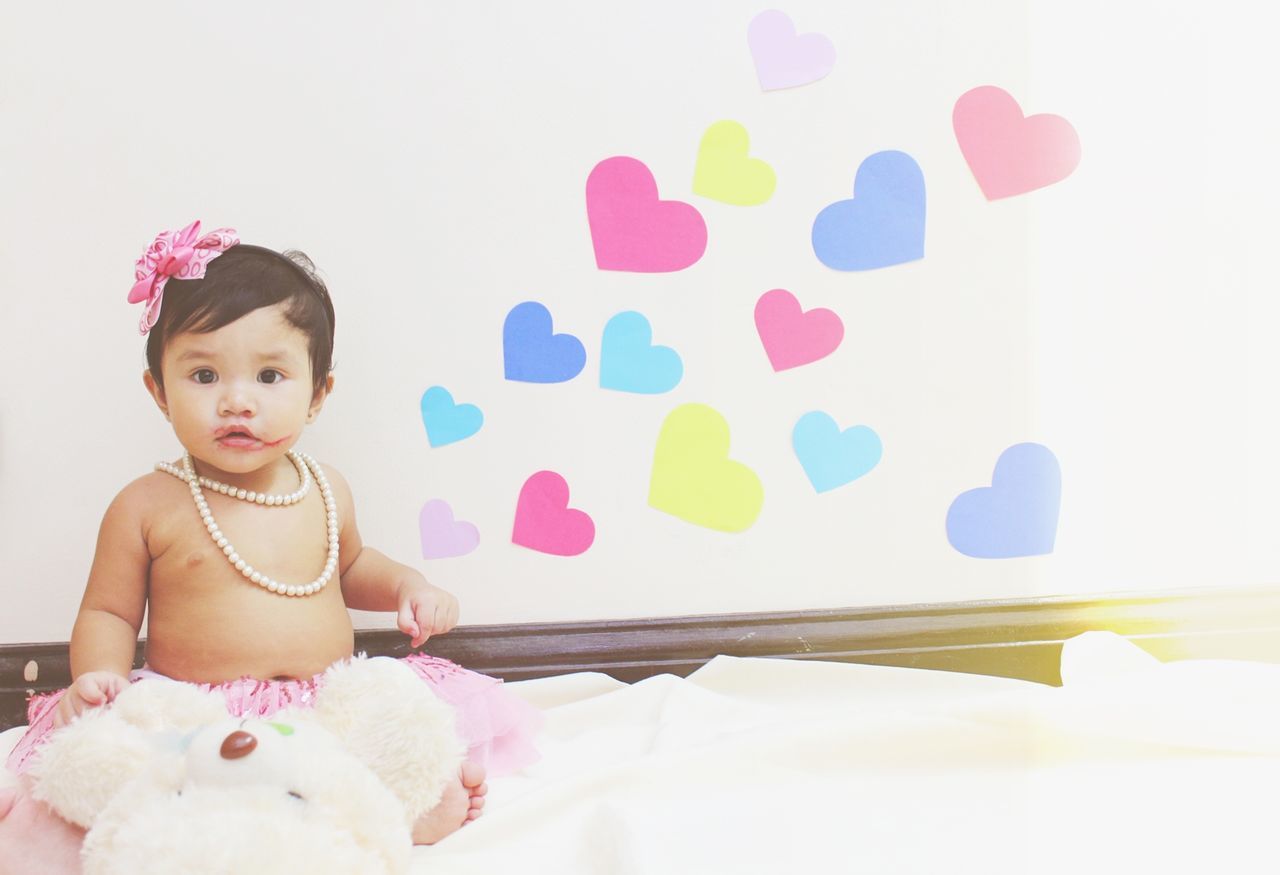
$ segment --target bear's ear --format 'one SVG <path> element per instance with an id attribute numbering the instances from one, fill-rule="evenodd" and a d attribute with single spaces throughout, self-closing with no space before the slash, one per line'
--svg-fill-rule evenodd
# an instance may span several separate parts
<path id="1" fill-rule="evenodd" d="M 456 778 L 466 751 L 456 732 L 452 707 L 438 699 L 418 674 L 398 660 L 380 657 L 356 659 L 330 667 L 315 700 L 312 713 L 316 721 L 331 732 L 397 796 L 412 822 L 438 803 L 448 782 Z"/>
<path id="2" fill-rule="evenodd" d="M 51 807 L 66 820 L 87 830 L 115 795 L 141 772 L 156 753 L 148 733 L 121 720 L 112 709 L 97 709 L 87 712 L 53 735 L 33 758 L 30 773 L 34 779 L 33 796 Z"/>
<path id="3" fill-rule="evenodd" d="M 114 796 L 144 770 L 154 770 L 152 780 L 171 781 L 183 758 L 186 733 L 203 723 L 227 718 L 224 698 L 191 685 L 163 679 L 149 679 L 134 683 L 120 693 L 110 707 L 90 710 L 50 737 L 34 757 L 30 771 L 34 780 L 33 795 L 53 808 L 61 817 L 87 830 Z"/>

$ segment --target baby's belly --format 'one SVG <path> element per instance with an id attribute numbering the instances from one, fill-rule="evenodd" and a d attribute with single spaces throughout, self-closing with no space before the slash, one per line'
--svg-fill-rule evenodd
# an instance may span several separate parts
<path id="1" fill-rule="evenodd" d="M 273 594 L 236 576 L 218 574 L 218 580 L 163 584 L 153 579 L 149 607 L 146 656 L 149 667 L 160 673 L 179 680 L 215 683 L 247 676 L 261 679 L 280 678 L 309 678 L 354 652 L 353 628 L 335 577 L 322 592 L 306 597 L 287 597 Z"/>

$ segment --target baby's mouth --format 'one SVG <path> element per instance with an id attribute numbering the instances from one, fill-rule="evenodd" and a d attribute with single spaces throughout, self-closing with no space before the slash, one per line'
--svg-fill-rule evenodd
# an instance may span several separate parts
<path id="1" fill-rule="evenodd" d="M 259 438 L 249 429 L 241 426 L 229 426 L 218 429 L 215 433 L 215 440 L 222 444 L 230 446 L 246 446 L 256 444 L 260 442 Z"/>

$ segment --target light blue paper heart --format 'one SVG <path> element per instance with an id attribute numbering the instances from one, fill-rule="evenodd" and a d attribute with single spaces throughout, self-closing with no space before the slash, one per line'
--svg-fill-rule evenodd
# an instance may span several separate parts
<path id="1" fill-rule="evenodd" d="M 441 386 L 433 386 L 423 394 L 420 405 L 422 417 L 431 447 L 438 447 L 462 440 L 476 433 L 483 425 L 483 412 L 474 404 L 455 404 L 451 393 Z"/>
<path id="2" fill-rule="evenodd" d="M 652 345 L 652 329 L 646 317 L 636 311 L 626 311 L 613 316 L 604 327 L 601 348 L 600 387 L 641 394 L 659 394 L 669 391 L 679 384 L 683 374 L 683 365 L 679 355 L 669 347 Z"/>
<path id="3" fill-rule="evenodd" d="M 849 483 L 870 472 L 882 458 L 882 443 L 875 431 L 863 424 L 841 431 L 833 417 L 819 410 L 806 414 L 797 422 L 792 435 L 793 448 L 809 480 L 817 492 L 821 493 Z"/>
<path id="4" fill-rule="evenodd" d="M 904 152 L 882 151 L 867 157 L 857 169 L 854 187 L 854 198 L 834 202 L 819 212 L 812 227 L 812 244 L 819 261 L 833 269 L 845 271 L 868 270 L 921 259 L 924 255 L 926 193 L 923 175 L 916 161 Z"/>
<path id="5" fill-rule="evenodd" d="M 1059 462 L 1047 447 L 1034 443 L 1022 443 L 1010 447 L 1001 454 L 996 464 L 991 486 L 969 490 L 959 495 L 949 508 L 946 520 L 946 531 L 949 542 L 958 552 L 977 558 L 1010 558 L 1048 554 L 1054 550 L 1061 497 L 1061 476 Z"/>

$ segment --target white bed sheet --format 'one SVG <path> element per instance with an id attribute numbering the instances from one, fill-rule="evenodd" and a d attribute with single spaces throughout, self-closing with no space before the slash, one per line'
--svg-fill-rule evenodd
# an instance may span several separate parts
<path id="1" fill-rule="evenodd" d="M 1064 688 L 980 676 L 833 663 L 719 657 L 685 680 L 663 675 L 629 686 L 595 675 L 578 675 L 510 685 L 547 714 L 543 760 L 520 775 L 494 781 L 485 816 L 434 847 L 415 850 L 414 873 L 654 873 L 854 872 L 889 873 L 1277 872 L 1275 789 L 1280 786 L 1280 666 L 1226 661 L 1159 663 L 1119 637 L 1091 632 L 1064 648 Z"/>
<path id="2" fill-rule="evenodd" d="M 1279 867 L 1273 799 L 1280 784 L 1280 665 L 1225 661 L 1157 662 L 1123 639 L 1091 632 L 1064 647 L 1062 688 L 984 676 L 835 663 L 719 657 L 686 679 L 660 676 L 629 686 L 594 673 L 509 684 L 509 689 L 544 710 L 543 759 L 519 775 L 493 780 L 485 816 L 435 846 L 415 849 L 414 875 L 464 875 L 495 872 L 601 875 L 780 872 L 947 873 L 1275 872 Z M 13 730 L 0 737 L 0 753 L 17 741 Z"/>

